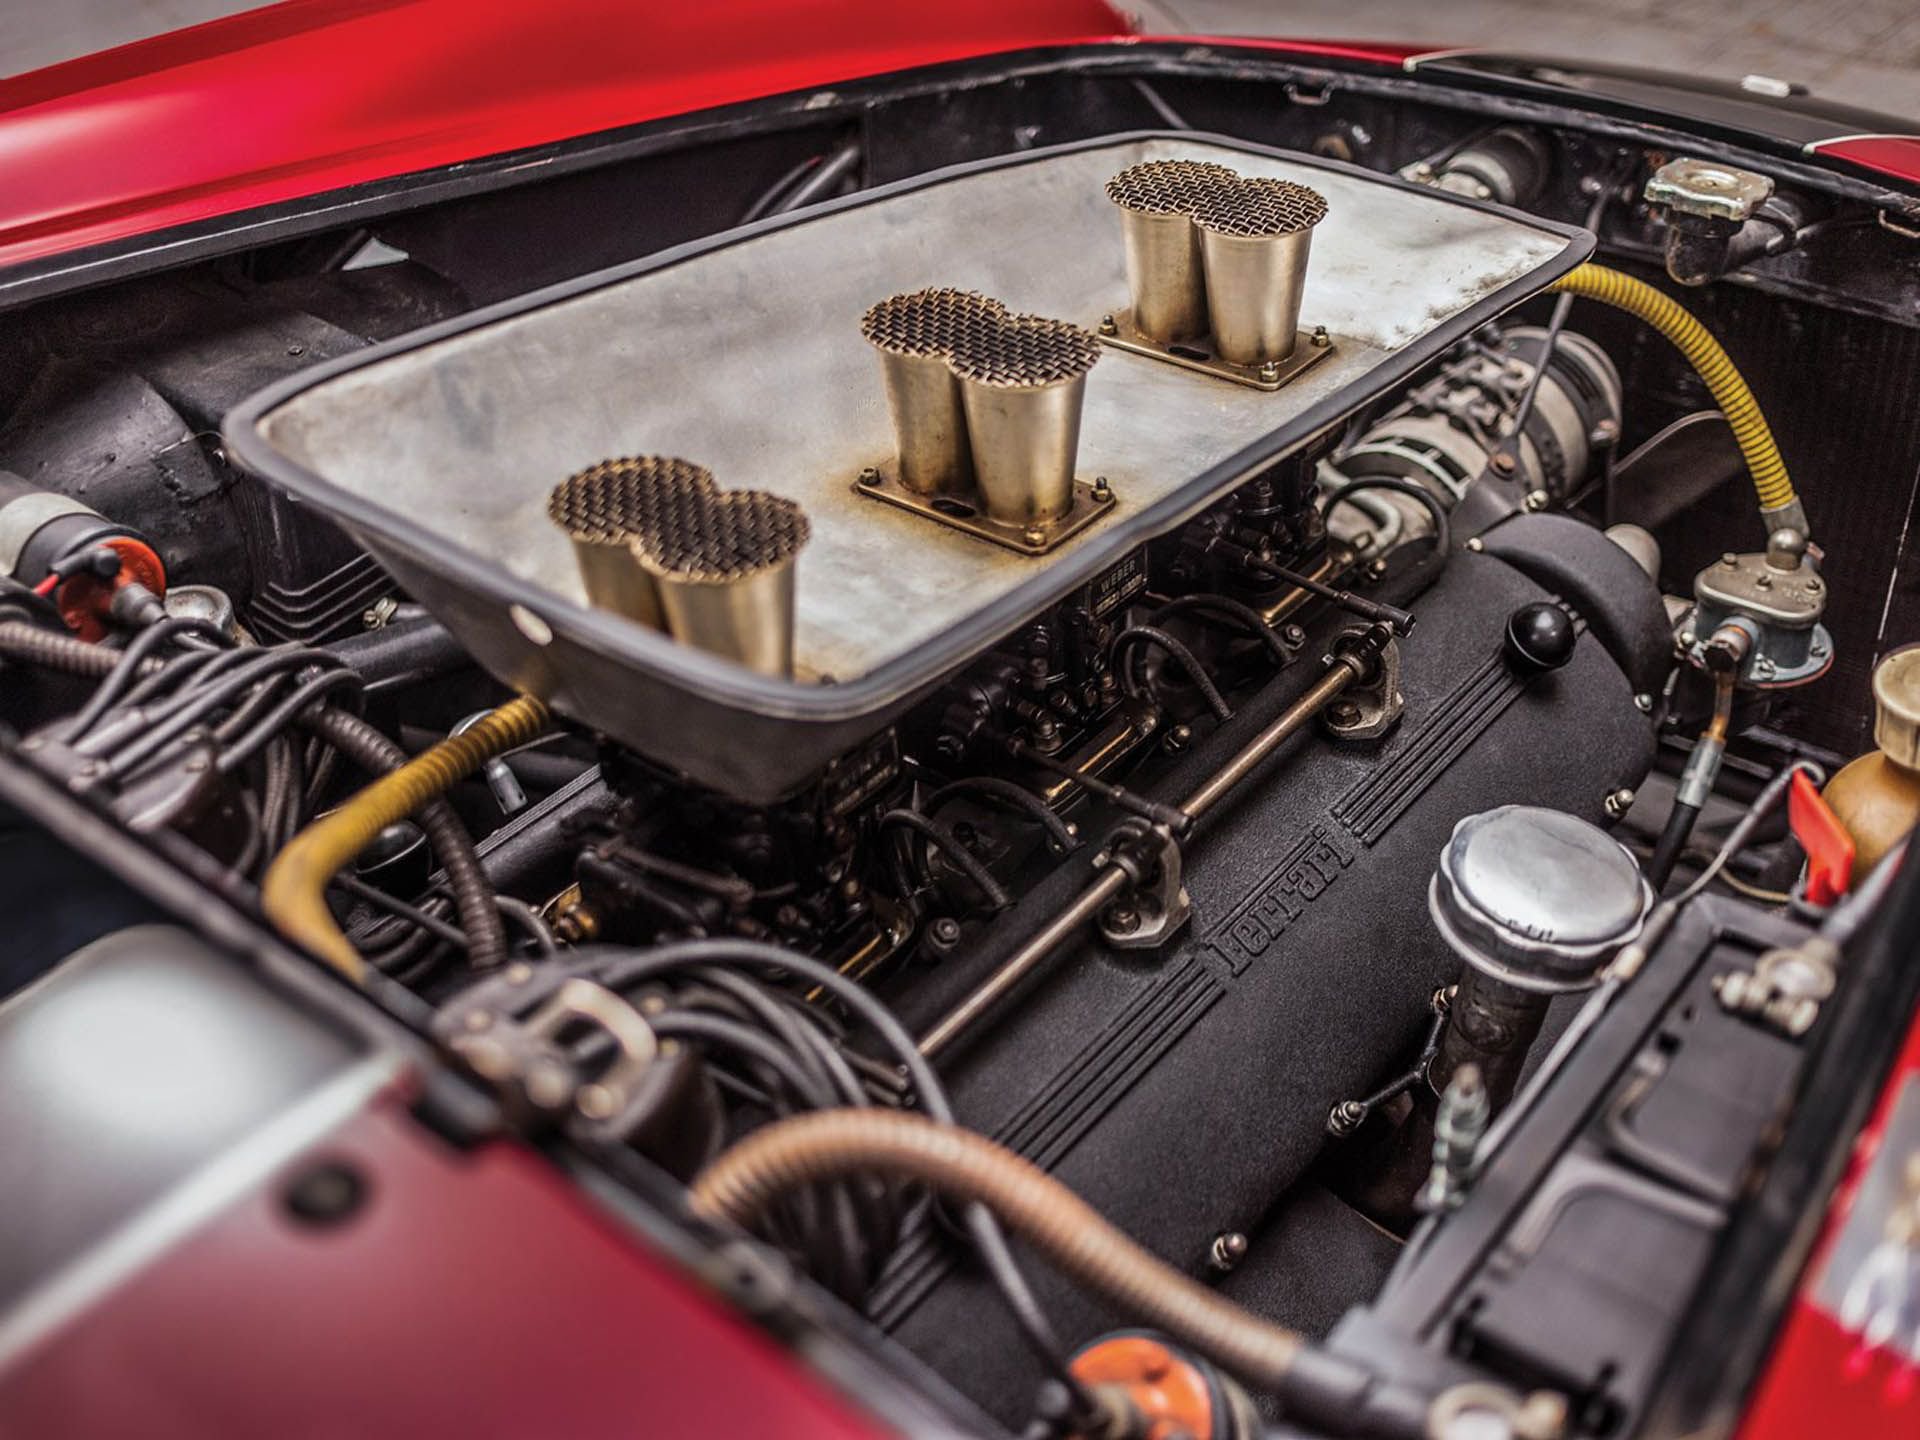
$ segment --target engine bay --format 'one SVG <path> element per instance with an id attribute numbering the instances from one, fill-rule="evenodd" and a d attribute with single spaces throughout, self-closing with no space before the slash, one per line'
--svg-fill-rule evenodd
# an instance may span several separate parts
<path id="1" fill-rule="evenodd" d="M 653 1212 L 696 1253 L 739 1241 L 779 1305 L 712 1284 L 775 1331 L 852 1345 L 965 1434 L 1615 1436 L 1728 1418 L 1700 1356 L 1699 1307 L 1847 1026 L 1898 1013 L 1914 878 L 1901 863 L 1920 792 L 1920 617 L 1906 517 L 1920 465 L 1920 251 L 1898 197 L 1806 166 L 1541 106 L 1490 110 L 1413 83 L 1310 90 L 1288 67 L 1188 57 L 1133 71 L 1086 63 L 854 87 L 710 132 L 697 126 L 378 216 L 64 294 L 25 297 L 0 348 L 0 721 L 10 809 L 41 822 L 72 806 L 235 919 L 170 918 L 218 950 L 250 926 L 419 1044 L 447 1079 L 422 1102 L 456 1144 L 514 1133 Z M 9 913 L 35 913 L 6 979 L 55 1004 L 64 960 L 109 935 L 137 862 L 53 845 L 13 879 Z"/>

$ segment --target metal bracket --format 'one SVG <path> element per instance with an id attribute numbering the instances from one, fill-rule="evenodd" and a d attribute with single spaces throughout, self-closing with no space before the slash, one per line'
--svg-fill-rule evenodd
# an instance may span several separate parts
<path id="1" fill-rule="evenodd" d="M 853 487 L 855 494 L 877 500 L 996 545 L 1030 556 L 1045 555 L 1114 510 L 1117 498 L 1105 477 L 1074 481 L 1072 507 L 1066 515 L 1055 520 L 1024 525 L 994 520 L 969 496 L 925 495 L 907 488 L 899 478 L 897 460 L 861 469 Z"/>
<path id="2" fill-rule="evenodd" d="M 561 1121 L 572 1135 L 587 1141 L 619 1141 L 643 1119 L 656 1098 L 644 1082 L 660 1053 L 658 1039 L 639 1011 L 618 995 L 591 980 L 575 976 L 564 979 L 522 1019 L 482 1003 L 459 1006 L 436 1017 L 435 1028 L 445 1042 L 475 1073 L 534 1113 Z M 579 1059 L 583 1044 L 563 1045 L 560 1037 L 584 1023 L 612 1042 L 617 1054 L 594 1078 L 582 1081 Z M 509 985 L 533 980 L 532 967 L 517 964 L 501 977 Z"/>
<path id="3" fill-rule="evenodd" d="M 1722 1008 L 1772 1029 L 1795 1041 L 1805 1036 L 1819 1016 L 1822 1006 L 1837 986 L 1837 955 L 1830 943 L 1814 937 L 1795 946 L 1776 948 L 1765 953 L 1752 968 L 1735 970 L 1715 977 L 1712 986 Z"/>
<path id="4" fill-rule="evenodd" d="M 1404 712 L 1405 699 L 1400 687 L 1400 655 L 1396 642 L 1388 639 L 1379 649 L 1372 673 L 1368 680 L 1351 685 L 1323 711 L 1323 723 L 1330 734 L 1341 739 L 1374 739 L 1385 735 L 1397 724 Z"/>
<path id="5" fill-rule="evenodd" d="M 1103 852 L 1095 858 L 1096 868 L 1115 867 L 1127 875 L 1131 883 L 1129 890 L 1099 913 L 1098 926 L 1104 942 L 1115 949 L 1154 949 L 1166 944 L 1191 918 L 1191 898 L 1182 883 L 1182 858 L 1178 843 L 1168 827 L 1136 818 L 1121 822 L 1112 833 Z"/>
<path id="6" fill-rule="evenodd" d="M 1440 1051 L 1449 1021 L 1452 1001 L 1457 986 L 1446 986 L 1435 990 L 1430 998 L 1430 1009 L 1433 1016 L 1420 1054 L 1410 1068 L 1366 1098 L 1340 1100 L 1330 1110 L 1325 1127 L 1331 1138 L 1342 1139 L 1354 1134 L 1378 1109 L 1421 1085 L 1434 1092 L 1432 1066 Z"/>
<path id="7" fill-rule="evenodd" d="M 1207 338 L 1167 343 L 1150 338 L 1134 324 L 1130 310 L 1124 309 L 1103 317 L 1096 331 L 1101 341 L 1108 346 L 1266 392 L 1278 390 L 1333 353 L 1335 347 L 1324 326 L 1298 331 L 1292 352 L 1284 359 L 1246 366 L 1227 361 L 1215 355 Z"/>

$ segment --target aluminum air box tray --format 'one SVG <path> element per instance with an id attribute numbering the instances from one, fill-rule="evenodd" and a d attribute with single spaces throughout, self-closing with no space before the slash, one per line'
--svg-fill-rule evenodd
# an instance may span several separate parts
<path id="1" fill-rule="evenodd" d="M 499 678 L 696 780 L 750 800 L 790 792 L 999 636 L 1413 372 L 1447 345 L 1543 287 L 1590 253 L 1591 235 L 1348 166 L 1208 135 L 1130 134 L 954 167 L 712 238 L 528 295 L 300 374 L 250 399 L 227 418 L 226 440 L 237 461 L 350 531 Z M 1315 232 L 1301 323 L 1331 331 L 1334 354 L 1271 394 L 1109 348 L 1088 378 L 1078 471 L 1110 479 L 1115 511 L 1044 557 L 1019 555 L 853 493 L 853 475 L 893 451 L 878 362 L 858 331 L 862 311 L 887 294 L 938 285 L 977 289 L 1022 310 L 1093 325 L 1128 302 L 1119 220 L 1102 187 L 1121 168 L 1159 157 L 1216 160 L 1247 174 L 1302 180 L 1328 197 L 1330 213 Z M 676 454 L 710 467 L 724 488 L 766 488 L 801 502 L 814 528 L 798 570 L 795 681 L 766 679 L 610 614 L 587 610 L 568 541 L 544 517 L 546 492 L 563 476 L 607 457 Z"/>

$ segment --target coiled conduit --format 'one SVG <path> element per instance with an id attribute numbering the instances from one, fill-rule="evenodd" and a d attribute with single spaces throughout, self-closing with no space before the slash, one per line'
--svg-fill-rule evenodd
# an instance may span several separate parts
<path id="1" fill-rule="evenodd" d="M 1763 513 L 1781 511 L 1797 503 L 1786 465 L 1758 403 L 1727 353 L 1702 324 L 1670 297 L 1635 277 L 1595 264 L 1585 262 L 1552 284 L 1550 290 L 1566 292 L 1618 308 L 1638 318 L 1669 340 L 1699 374 L 1730 426 L 1750 472 Z"/>
<path id="2" fill-rule="evenodd" d="M 323 896 L 328 882 L 387 827 L 441 796 L 486 761 L 536 737 L 549 724 L 550 710 L 539 700 L 523 696 L 500 707 L 464 733 L 444 740 L 370 785 L 296 835 L 281 852 L 264 877 L 261 898 L 263 912 L 280 931 L 357 982 L 365 976 L 365 963 L 336 924 Z"/>
<path id="3" fill-rule="evenodd" d="M 697 1215 L 745 1228 L 759 1218 L 777 1198 L 795 1188 L 862 1173 L 917 1180 L 954 1199 L 982 1202 L 1063 1272 L 1116 1306 L 1188 1344 L 1249 1381 L 1268 1387 L 1282 1387 L 1306 1349 L 1301 1335 L 1250 1313 L 1150 1254 L 1053 1177 L 981 1135 L 911 1114 L 881 1109 L 848 1108 L 821 1111 L 765 1125 L 726 1151 L 694 1179 L 690 1202 Z"/>

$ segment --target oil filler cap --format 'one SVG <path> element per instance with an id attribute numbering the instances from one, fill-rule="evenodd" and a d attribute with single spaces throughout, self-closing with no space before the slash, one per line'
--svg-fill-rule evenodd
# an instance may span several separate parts
<path id="1" fill-rule="evenodd" d="M 1461 819 L 1444 849 L 1429 889 L 1429 908 L 1438 931 L 1466 963 L 1498 980 L 1535 993 L 1559 993 L 1589 988 L 1616 950 L 1638 936 L 1654 898 L 1632 854 L 1600 828 L 1573 815 L 1540 807 L 1509 805 Z"/>

